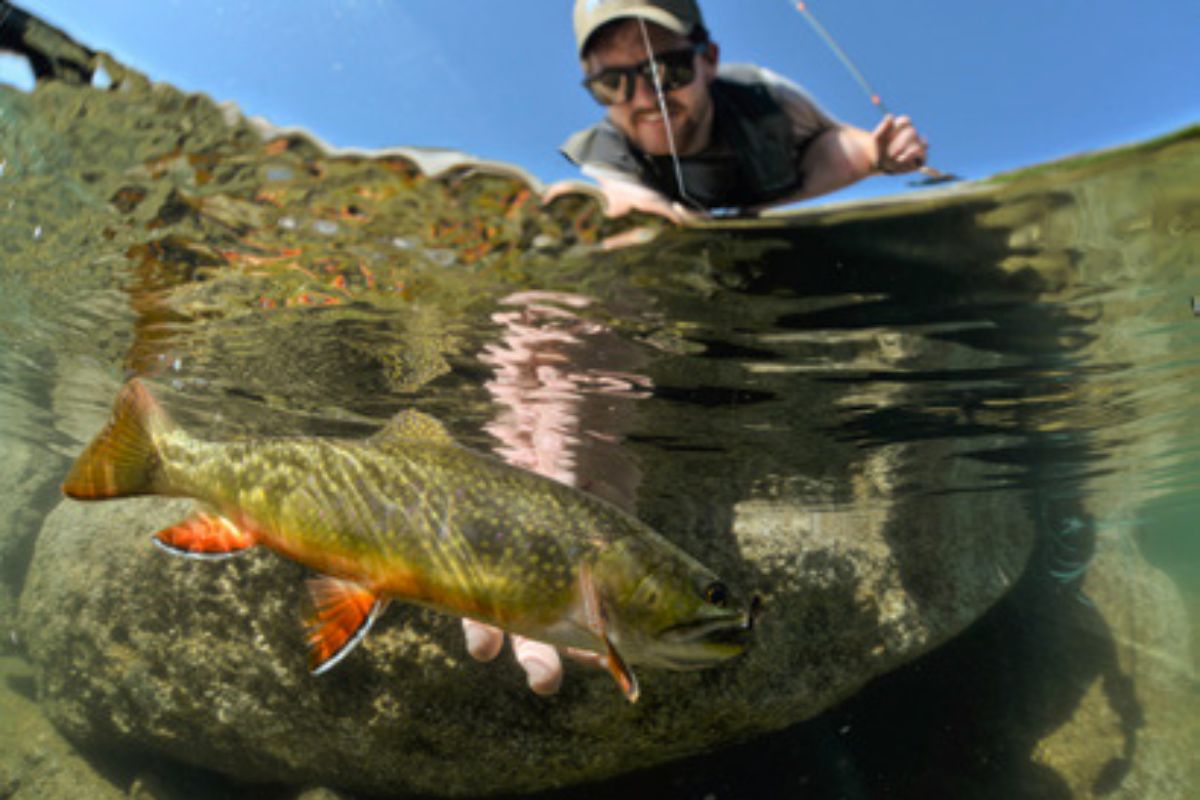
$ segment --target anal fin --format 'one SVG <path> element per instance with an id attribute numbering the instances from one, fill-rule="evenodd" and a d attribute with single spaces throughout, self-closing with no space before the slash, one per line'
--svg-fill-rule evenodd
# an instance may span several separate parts
<path id="1" fill-rule="evenodd" d="M 386 607 L 387 601 L 359 583 L 327 576 L 308 580 L 308 587 L 315 611 L 305 620 L 308 630 L 307 640 L 310 647 L 309 665 L 312 675 L 322 674 L 340 662 L 365 636 L 374 622 Z"/>
<path id="2" fill-rule="evenodd" d="M 164 529 L 155 534 L 153 540 L 160 548 L 172 554 L 199 559 L 223 559 L 237 554 L 256 545 L 256 539 L 252 534 L 240 528 L 223 516 L 199 512 L 173 526 Z"/>

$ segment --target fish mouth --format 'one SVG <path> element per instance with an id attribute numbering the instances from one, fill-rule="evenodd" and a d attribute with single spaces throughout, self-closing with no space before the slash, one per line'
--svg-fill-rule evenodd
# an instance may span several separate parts
<path id="1" fill-rule="evenodd" d="M 761 610 L 761 602 L 757 596 L 752 601 L 748 610 L 740 614 L 729 614 L 718 617 L 693 620 L 672 626 L 659 633 L 658 640 L 669 648 L 671 661 L 682 667 L 686 665 L 698 666 L 738 655 L 748 646 L 751 634 Z"/>

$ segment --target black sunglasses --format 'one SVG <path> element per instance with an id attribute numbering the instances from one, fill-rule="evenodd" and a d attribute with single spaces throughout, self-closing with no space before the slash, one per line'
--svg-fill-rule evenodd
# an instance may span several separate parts
<path id="1" fill-rule="evenodd" d="M 641 75 L 650 86 L 654 86 L 653 65 L 657 63 L 660 85 L 664 93 L 690 84 L 696 78 L 695 56 L 708 48 L 707 43 L 697 43 L 687 48 L 656 54 L 653 58 L 628 67 L 609 67 L 585 78 L 582 84 L 602 106 L 631 101 L 634 94 L 637 76 Z"/>

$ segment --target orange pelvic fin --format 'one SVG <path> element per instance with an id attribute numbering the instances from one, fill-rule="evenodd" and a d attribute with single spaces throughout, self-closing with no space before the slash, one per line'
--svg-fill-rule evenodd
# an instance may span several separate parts
<path id="1" fill-rule="evenodd" d="M 365 636 L 374 622 L 386 607 L 387 601 L 359 583 L 327 576 L 308 580 L 308 587 L 315 610 L 306 621 L 310 651 L 309 664 L 312 675 L 322 674 L 340 662 Z"/>
<path id="2" fill-rule="evenodd" d="M 600 665 L 611 674 L 629 702 L 636 702 L 640 695 L 640 688 L 636 677 L 607 634 L 605 612 L 589 568 L 586 563 L 580 568 L 580 585 L 583 597 L 584 610 L 588 627 L 603 643 L 606 651 L 599 658 Z"/>
<path id="3" fill-rule="evenodd" d="M 159 493 L 161 471 L 155 436 L 172 426 L 165 413 L 140 381 L 135 379 L 128 382 L 117 396 L 110 421 L 77 459 L 61 489 L 68 496 L 83 500 L 99 499 Z"/>
<path id="4" fill-rule="evenodd" d="M 605 667 L 616 681 L 628 701 L 632 703 L 637 701 L 640 695 L 640 687 L 635 675 L 624 660 L 609 638 L 605 635 L 604 640 L 607 650 L 603 658 Z"/>
<path id="5" fill-rule="evenodd" d="M 162 530 L 154 535 L 154 543 L 167 552 L 192 558 L 213 560 L 227 558 L 256 545 L 256 539 L 252 534 L 240 528 L 223 516 L 200 512 L 173 526 Z"/>

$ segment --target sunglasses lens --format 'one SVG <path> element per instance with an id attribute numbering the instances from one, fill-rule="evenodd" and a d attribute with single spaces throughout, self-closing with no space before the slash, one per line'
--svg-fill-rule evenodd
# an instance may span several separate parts
<path id="1" fill-rule="evenodd" d="M 695 77 L 696 72 L 694 66 L 694 61 L 690 50 L 683 53 L 673 53 L 667 54 L 661 58 L 659 63 L 660 71 L 660 78 L 663 90 L 668 91 L 690 84 Z"/>
<path id="2" fill-rule="evenodd" d="M 628 88 L 633 76 L 626 70 L 606 70 L 584 81 L 586 87 L 597 101 L 604 105 L 610 105 L 627 100 Z"/>

